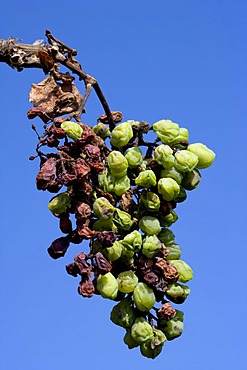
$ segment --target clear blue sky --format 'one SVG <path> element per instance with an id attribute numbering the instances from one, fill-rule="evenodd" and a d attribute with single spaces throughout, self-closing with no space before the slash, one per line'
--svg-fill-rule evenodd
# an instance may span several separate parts
<path id="1" fill-rule="evenodd" d="M 211 168 L 204 170 L 200 187 L 189 195 L 187 201 L 178 207 L 179 220 L 173 229 L 183 252 L 183 258 L 194 268 L 194 280 L 190 283 L 191 293 L 186 303 L 181 306 L 185 313 L 185 331 L 179 339 L 166 344 L 161 355 L 154 361 L 142 357 L 137 350 L 129 351 L 122 341 L 123 330 L 109 321 L 109 315 L 113 302 L 99 298 L 83 299 L 77 293 L 78 280 L 66 274 L 64 266 L 72 261 L 75 254 L 82 250 L 83 246 L 72 246 L 65 258 L 55 261 L 49 257 L 46 250 L 52 240 L 60 236 L 57 221 L 46 208 L 51 195 L 36 190 L 35 184 L 38 162 L 30 162 L 27 158 L 35 152 L 36 138 L 25 115 L 31 106 L 27 99 L 31 83 L 40 81 L 43 77 L 41 70 L 28 70 L 18 73 L 5 65 L 0 65 L 1 121 L 0 169 L 1 173 L 0 192 L 1 207 L 0 222 L 1 227 L 0 318 L 0 368 L 5 370 L 96 369 L 118 370 L 135 369 L 243 370 L 247 369 L 246 344 L 247 317 L 246 292 L 246 148 L 247 28 L 247 2 L 243 0 L 110 1 L 21 1 L 8 0 L 1 3 L 0 26 L 0 38 L 18 37 L 27 43 L 44 38 L 45 29 L 49 28 L 57 37 L 78 50 L 78 59 L 86 71 L 98 79 L 112 109 L 122 111 L 125 119 L 145 120 L 152 123 L 162 118 L 171 119 L 190 130 L 190 142 L 204 142 L 217 153 L 217 159 Z M 84 122 L 92 125 L 103 110 L 93 95 L 88 104 Z"/>

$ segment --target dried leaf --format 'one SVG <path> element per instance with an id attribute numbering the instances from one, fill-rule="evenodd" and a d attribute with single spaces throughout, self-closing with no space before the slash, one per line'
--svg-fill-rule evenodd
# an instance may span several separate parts
<path id="1" fill-rule="evenodd" d="M 71 80 L 62 81 L 62 83 L 57 82 L 52 75 L 50 75 L 37 84 L 33 84 L 29 96 L 29 100 L 34 106 L 39 108 L 39 110 L 43 115 L 41 118 L 44 120 L 46 116 L 51 117 L 59 116 L 65 114 L 73 112 L 77 110 L 81 102 L 82 97 L 79 91 Z M 29 111 L 29 116 L 34 114 L 36 112 Z"/>
<path id="2" fill-rule="evenodd" d="M 39 51 L 38 53 L 40 60 L 40 62 L 42 66 L 44 73 L 47 73 L 51 70 L 54 65 L 54 61 L 51 55 L 46 51 Z M 37 40 L 32 44 L 34 45 L 38 45 L 44 41 L 42 40 Z"/>

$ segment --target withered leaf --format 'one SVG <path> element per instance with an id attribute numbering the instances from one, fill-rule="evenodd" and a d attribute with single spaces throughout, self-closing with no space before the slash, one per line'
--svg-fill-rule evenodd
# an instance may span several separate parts
<path id="1" fill-rule="evenodd" d="M 39 108 L 46 116 L 50 117 L 61 116 L 59 115 L 70 113 L 78 109 L 81 101 L 82 97 L 80 93 L 72 81 L 70 81 L 70 84 L 56 81 L 52 75 L 50 75 L 37 84 L 33 84 L 29 96 L 29 100 L 34 106 Z M 45 117 L 40 117 L 44 120 Z"/>
<path id="2" fill-rule="evenodd" d="M 40 60 L 40 62 L 42 66 L 44 73 L 46 73 L 46 74 L 51 70 L 54 65 L 54 61 L 52 57 L 48 52 L 43 50 L 44 51 L 39 51 L 38 53 Z"/>

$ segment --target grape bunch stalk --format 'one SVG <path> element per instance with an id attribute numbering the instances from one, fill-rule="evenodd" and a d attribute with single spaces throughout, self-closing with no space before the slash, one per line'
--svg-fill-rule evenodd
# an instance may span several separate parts
<path id="1" fill-rule="evenodd" d="M 189 133 L 187 129 L 169 119 L 162 119 L 152 124 L 145 121 L 128 120 L 123 121 L 121 112 L 111 112 L 97 81 L 85 72 L 75 58 L 76 51 L 70 48 L 46 31 L 49 45 L 34 45 L 18 44 L 12 39 L 0 41 L 0 59 L 19 71 L 28 67 L 40 67 L 48 76 L 38 84 L 33 84 L 29 97 L 33 106 L 28 113 L 29 120 L 38 117 L 44 122 L 44 132 L 40 135 L 35 125 L 31 125 L 38 137 L 36 152 L 30 159 L 40 158 L 40 168 L 36 178 L 37 189 L 54 193 L 47 207 L 57 219 L 62 235 L 51 243 L 47 251 L 54 260 L 63 257 L 71 244 L 83 244 L 86 239 L 89 252 L 82 251 L 74 257 L 74 261 L 65 267 L 69 275 L 79 278 L 78 293 L 83 297 L 91 297 L 96 294 L 115 302 L 110 315 L 111 321 L 125 330 L 123 340 L 129 349 L 139 347 L 142 356 L 154 359 L 161 353 L 165 342 L 179 337 L 183 331 L 184 313 L 178 309 L 191 292 L 187 283 L 193 278 L 193 272 L 189 264 L 181 259 L 181 250 L 170 227 L 179 219 L 176 211 L 177 205 L 185 201 L 189 192 L 197 188 L 201 180 L 201 170 L 209 167 L 215 159 L 215 153 L 202 143 L 189 143 Z M 81 116 L 93 87 L 105 111 L 92 125 L 82 123 Z M 59 72 L 60 63 L 79 76 L 85 83 L 85 95 L 81 95 L 74 83 L 75 78 L 68 72 Z M 4 61 L 1 51 L 5 45 Z"/>

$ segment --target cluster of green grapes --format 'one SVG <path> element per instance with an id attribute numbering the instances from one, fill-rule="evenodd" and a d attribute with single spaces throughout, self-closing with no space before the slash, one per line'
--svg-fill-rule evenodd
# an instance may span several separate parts
<path id="1" fill-rule="evenodd" d="M 66 267 L 68 274 L 81 277 L 78 292 L 86 298 L 98 293 L 104 298 L 119 302 L 113 307 L 110 317 L 111 321 L 125 329 L 124 341 L 129 349 L 139 347 L 142 355 L 152 359 L 158 356 L 162 350 L 164 343 L 180 336 L 183 331 L 183 312 L 173 307 L 171 303 L 182 304 L 189 294 L 191 289 L 185 284 L 193 278 L 192 268 L 181 258 L 181 248 L 175 241 L 175 237 L 170 228 L 179 217 L 175 211 L 177 203 L 183 202 L 187 196 L 186 192 L 197 188 L 201 179 L 200 170 L 209 167 L 215 159 L 215 153 L 203 144 L 199 143 L 189 144 L 188 130 L 169 120 L 160 120 L 151 126 L 147 123 L 130 120 L 119 124 L 111 131 L 106 123 L 100 122 L 92 128 L 75 122 L 65 121 L 53 128 L 49 140 L 59 131 L 59 139 L 66 138 L 63 145 L 54 145 L 59 151 L 51 155 L 42 165 L 37 179 L 38 189 L 54 189 L 54 182 L 67 186 L 67 190 L 52 198 L 48 206 L 51 212 L 60 219 L 60 229 L 68 235 L 55 240 L 48 250 L 53 259 L 64 255 L 70 243 L 79 243 L 84 239 L 89 239 L 90 253 L 83 252 L 76 256 L 74 262 Z M 43 184 L 52 165 L 56 167 L 44 188 Z M 75 215 L 76 229 L 72 228 L 71 215 Z M 153 138 L 152 142 L 147 142 L 148 134 Z M 55 187 L 55 193 L 61 187 Z"/>

